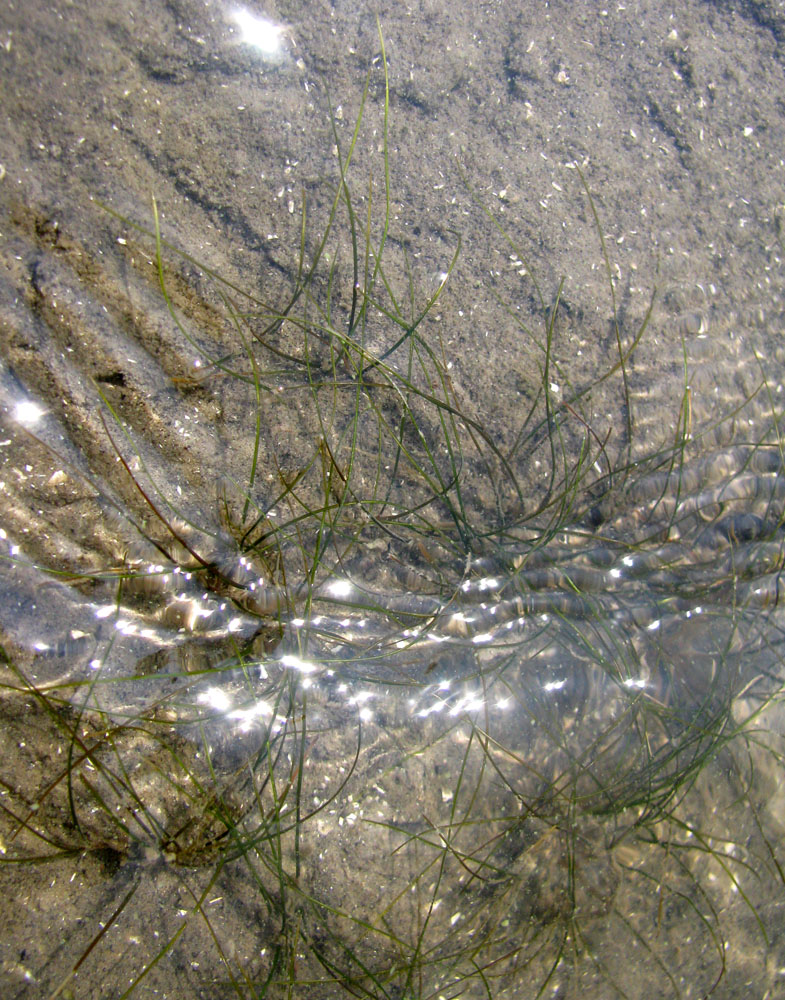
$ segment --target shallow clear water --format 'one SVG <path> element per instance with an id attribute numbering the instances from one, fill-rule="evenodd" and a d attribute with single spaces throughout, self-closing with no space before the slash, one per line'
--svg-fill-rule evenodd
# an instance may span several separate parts
<path id="1" fill-rule="evenodd" d="M 17 996 L 115 989 L 175 996 L 519 996 L 522 982 L 557 996 L 719 995 L 776 995 L 783 958 L 774 932 L 782 911 L 780 754 L 784 473 L 781 440 L 781 115 L 768 68 L 781 65 L 779 22 L 695 3 L 666 20 L 656 3 L 597 15 L 559 6 L 381 10 L 389 89 L 373 10 L 303 4 L 289 10 L 276 57 L 253 48 L 245 21 L 217 4 L 47 8 L 12 23 L 2 60 L 4 102 L 0 490 L 0 624 L 4 653 L 4 877 L 7 883 L 2 964 Z"/>

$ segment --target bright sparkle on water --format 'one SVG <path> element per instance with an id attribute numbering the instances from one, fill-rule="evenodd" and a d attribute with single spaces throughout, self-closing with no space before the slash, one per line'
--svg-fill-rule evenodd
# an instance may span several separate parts
<path id="1" fill-rule="evenodd" d="M 307 674 L 312 673 L 318 669 L 318 665 L 311 661 L 305 660 L 298 656 L 291 654 L 287 654 L 282 656 L 280 661 L 283 666 L 296 670 L 303 674 Z"/>
<path id="2" fill-rule="evenodd" d="M 258 50 L 262 55 L 270 57 L 280 55 L 282 48 L 282 37 L 285 30 L 283 26 L 275 24 L 267 19 L 256 16 L 244 9 L 239 9 L 233 13 L 233 19 L 240 29 L 243 42 Z"/>
<path id="3" fill-rule="evenodd" d="M 15 405 L 14 410 L 14 419 L 19 423 L 25 426 L 32 426 L 39 422 L 45 413 L 44 409 L 34 402 L 30 400 L 22 400 Z"/>
<path id="4" fill-rule="evenodd" d="M 231 707 L 231 701 L 227 693 L 220 688 L 213 686 L 204 692 L 198 695 L 198 702 L 205 704 L 218 711 L 225 712 Z"/>

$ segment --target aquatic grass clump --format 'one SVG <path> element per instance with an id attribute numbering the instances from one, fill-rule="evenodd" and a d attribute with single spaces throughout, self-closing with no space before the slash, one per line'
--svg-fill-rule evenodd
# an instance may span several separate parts
<path id="1" fill-rule="evenodd" d="M 125 997 L 172 988 L 168 956 L 201 967 L 177 989 L 240 997 L 484 997 L 635 993 L 644 979 L 674 997 L 713 992 L 729 964 L 726 920 L 766 941 L 784 890 L 775 823 L 760 795 L 781 766 L 781 627 L 778 602 L 783 510 L 781 407 L 762 367 L 757 392 L 698 426 L 686 373 L 675 433 L 634 455 L 635 413 L 630 365 L 654 311 L 628 332 L 618 318 L 610 260 L 589 186 L 580 173 L 608 277 L 613 356 L 584 382 L 572 370 L 560 339 L 561 282 L 549 296 L 533 279 L 539 326 L 520 325 L 537 367 L 525 408 L 504 446 L 454 386 L 435 310 L 459 272 L 461 237 L 435 286 L 419 290 L 416 266 L 391 240 L 386 63 L 380 183 L 354 188 L 350 171 L 362 133 L 368 85 L 347 145 L 333 120 L 339 174 L 314 235 L 307 203 L 283 302 L 267 303 L 166 243 L 156 203 L 150 228 L 121 217 L 127 254 L 150 262 L 144 278 L 162 298 L 177 353 L 157 403 L 164 413 L 219 412 L 192 429 L 202 467 L 174 449 L 162 461 L 157 434 L 137 415 L 131 379 L 99 381 L 96 394 L 114 471 L 88 479 L 117 542 L 116 559 L 95 572 L 72 565 L 38 567 L 62 580 L 52 594 L 79 593 L 86 616 L 109 622 L 87 661 L 81 646 L 26 663 L 9 655 L 5 695 L 53 747 L 37 787 L 8 787 L 4 862 L 30 866 L 91 854 L 129 886 L 97 926 L 45 975 L 51 996 L 66 995 L 89 964 L 112 954 L 109 935 L 128 919 L 150 885 L 177 886 L 182 914 L 161 924 L 158 938 L 118 957 Z M 751 406 L 762 407 L 754 438 L 738 434 L 720 451 L 712 442 Z M 596 423 L 594 396 L 601 391 L 626 413 L 616 436 Z M 521 260 L 525 253 L 493 216 L 487 217 Z"/>

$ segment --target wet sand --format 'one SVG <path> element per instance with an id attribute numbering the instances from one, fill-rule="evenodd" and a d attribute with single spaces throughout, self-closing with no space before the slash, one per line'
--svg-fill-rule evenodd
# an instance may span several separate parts
<path id="1" fill-rule="evenodd" d="M 123 421 L 148 474 L 212 543 L 210 561 L 220 565 L 227 527 L 219 512 L 229 479 L 246 479 L 253 456 L 253 391 L 230 378 L 197 382 L 204 357 L 231 339 L 220 298 L 203 273 L 206 266 L 266 304 L 285 301 L 298 272 L 303 206 L 311 255 L 326 224 L 367 82 L 364 119 L 350 171 L 363 236 L 372 176 L 371 231 L 378 246 L 384 218 L 384 81 L 374 7 L 284 2 L 259 12 L 284 25 L 281 56 L 269 61 L 240 40 L 239 24 L 218 4 L 171 3 L 45 5 L 8 11 L 0 33 L 2 460 L 1 528 L 37 564 L 89 576 L 120 565 L 139 543 L 117 512 L 129 509 L 156 542 L 166 535 L 116 456 Z M 600 237 L 576 165 L 591 191 L 611 267 L 621 341 L 631 344 L 657 291 L 647 328 L 627 366 L 627 394 L 618 377 L 594 386 L 583 411 L 611 461 L 647 456 L 671 445 L 689 402 L 690 423 L 703 429 L 758 394 L 695 450 L 760 441 L 782 374 L 783 73 L 785 17 L 775 4 L 694 3 L 671 15 L 654 2 L 584 12 L 569 4 L 399 5 L 378 8 L 389 71 L 390 224 L 383 267 L 401 303 L 413 281 L 419 302 L 434 294 L 460 243 L 456 266 L 419 332 L 444 358 L 453 399 L 508 453 L 541 383 L 547 316 L 564 276 L 551 367 L 554 397 L 594 384 L 617 358 L 614 308 Z M 190 815 L 185 776 L 207 788 L 211 777 L 198 740 L 169 732 L 163 749 L 131 732 L 105 733 L 106 719 L 73 708 L 51 713 L 34 694 L 3 697 L 4 856 L 59 854 L 48 863 L 1 866 L 0 959 L 11 996 L 119 996 L 145 972 L 131 996 L 211 997 L 257 995 L 285 933 L 250 864 L 225 863 L 226 823 Z M 686 876 L 660 895 L 630 871 L 656 872 L 671 847 L 616 844 L 608 817 L 587 819 L 578 845 L 542 817 L 486 856 L 489 903 L 473 901 L 478 920 L 508 920 L 492 971 L 492 996 L 516 996 L 529 975 L 543 980 L 576 905 L 587 938 L 571 942 L 547 989 L 557 996 L 703 995 L 718 979 L 717 934 L 726 935 L 725 970 L 714 997 L 776 996 L 781 985 L 783 887 L 754 837 L 779 844 L 783 811 L 773 756 L 754 754 L 756 814 L 741 808 L 748 786 L 735 758 L 720 758 L 721 780 L 704 774 L 689 807 L 694 829 L 711 828 L 750 869 L 691 854 Z M 440 732 L 433 756 L 420 757 L 421 732 L 374 718 L 358 746 L 357 712 L 328 694 L 322 709 L 346 724 L 320 728 L 309 752 L 309 792 L 327 802 L 301 843 L 280 848 L 308 896 L 362 917 L 380 913 L 401 886 L 428 899 L 426 871 L 441 843 L 424 835 L 424 821 L 448 812 L 467 731 Z M 112 600 L 112 580 L 93 586 L 30 575 L 6 561 L 2 623 L 5 655 L 42 683 L 62 678 L 96 607 Z M 147 697 L 138 677 L 170 669 L 173 648 L 190 671 L 232 655 L 220 586 L 213 595 L 216 636 L 182 639 L 183 620 L 153 618 L 161 594 L 146 590 L 127 605 L 152 634 L 128 637 L 114 664 L 136 680 L 114 688 L 120 700 Z M 260 495 L 274 496 L 281 469 L 292 478 L 313 456 L 314 415 L 289 391 L 265 401 L 258 457 Z M 461 895 L 461 850 L 475 861 L 469 838 L 456 844 L 442 909 L 429 913 L 431 940 L 466 945 L 473 933 Z M 176 327 L 159 291 L 154 242 L 100 205 L 151 231 L 154 195 L 164 239 L 200 262 L 167 253 L 165 278 L 184 326 Z M 351 308 L 352 252 L 346 230 L 334 253 L 332 310 L 344 322 Z M 330 955 L 330 933 L 365 955 L 360 924 L 308 924 L 310 954 Z M 308 982 L 326 971 L 294 950 L 298 996 L 349 996 L 346 985 Z M 425 910 L 395 902 L 387 925 L 394 940 L 416 940 Z M 122 786 L 90 785 L 88 746 L 101 780 L 128 759 L 140 766 L 132 782 L 145 813 Z M 479 463 L 468 471 L 467 502 L 480 512 L 498 503 Z M 528 504 L 543 496 L 548 477 L 536 454 L 518 470 Z M 521 937 L 546 943 L 528 971 L 498 957 Z M 238 634 L 262 656 L 276 641 L 239 612 Z M 429 985 L 397 976 L 370 995 L 428 995 Z M 505 799 L 497 788 L 485 802 L 488 838 L 500 836 Z M 236 781 L 226 793 L 231 815 L 244 817 L 255 795 Z M 382 355 L 395 341 L 390 326 L 369 324 L 367 350 Z M 44 422 L 27 429 L 14 415 L 25 397 L 47 410 Z M 478 978 L 443 995 L 487 996 Z M 571 896 L 563 872 L 572 864 L 584 876 Z M 580 421 L 565 432 L 576 449 L 587 435 Z M 507 243 L 481 209 L 491 210 L 516 245 Z M 66 780 L 68 748 L 85 762 Z M 282 348 L 297 343 L 298 329 L 282 329 Z M 723 921 L 701 922 L 697 900 Z M 779 678 L 777 654 L 760 666 Z M 777 630 L 776 612 L 764 606 L 765 623 Z M 427 547 L 415 558 L 430 573 Z"/>

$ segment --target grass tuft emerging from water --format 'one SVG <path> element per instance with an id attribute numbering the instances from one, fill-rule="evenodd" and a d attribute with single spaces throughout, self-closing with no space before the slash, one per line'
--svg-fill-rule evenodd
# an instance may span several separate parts
<path id="1" fill-rule="evenodd" d="M 546 294 L 513 236 L 483 207 L 490 225 L 522 263 L 540 314 L 534 330 L 504 301 L 539 370 L 514 431 L 501 439 L 456 390 L 436 310 L 459 271 L 461 236 L 435 285 L 421 289 L 416 264 L 392 240 L 386 59 L 384 84 L 379 182 L 352 181 L 372 72 L 348 144 L 334 127 L 339 176 L 314 233 L 306 200 L 289 292 L 277 305 L 262 301 L 165 241 L 156 202 L 150 229 L 115 214 L 136 254 L 148 252 L 171 325 L 199 367 L 171 378 L 182 405 L 218 393 L 244 415 L 217 442 L 233 460 L 195 496 L 174 487 L 110 386 L 99 386 L 104 433 L 121 472 L 111 490 L 91 481 L 123 542 L 121 557 L 98 572 L 45 566 L 124 620 L 89 667 L 43 684 L 9 656 L 5 740 L 49 748 L 36 787 L 6 785 L 4 863 L 33 867 L 90 856 L 118 883 L 117 899 L 49 971 L 49 997 L 80 995 L 80 979 L 138 907 L 149 915 L 149 885 L 169 888 L 180 901 L 138 950 L 123 948 L 114 996 L 133 997 L 154 989 L 214 997 L 370 997 L 638 996 L 643 982 L 663 996 L 710 995 L 727 973 L 729 928 L 768 948 L 785 889 L 775 822 L 766 809 L 781 767 L 781 626 L 778 609 L 783 507 L 781 408 L 762 367 L 757 391 L 699 426 L 694 419 L 687 364 L 675 434 L 640 458 L 629 367 L 651 321 L 655 298 L 634 330 L 619 321 L 611 261 L 588 182 L 576 171 L 594 222 L 608 279 L 613 353 L 585 384 L 573 373 L 560 338 L 564 282 Z M 756 438 L 714 444 L 751 404 L 764 400 Z M 142 635 L 157 651 L 117 668 L 118 648 Z M 624 414 L 614 435 L 595 420 L 598 393 Z M 198 275 L 195 298 L 177 264 Z M 171 971 L 198 961 L 199 972 Z"/>

